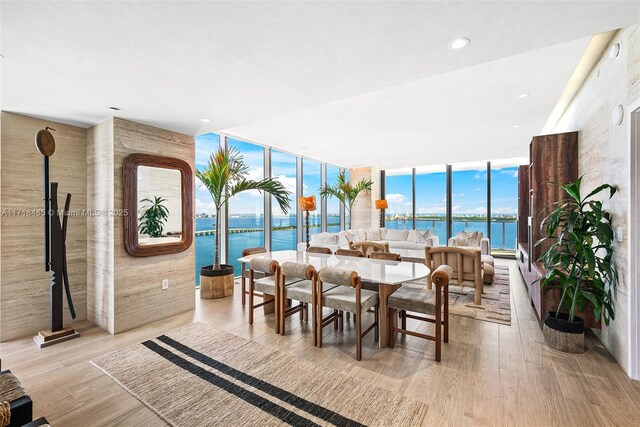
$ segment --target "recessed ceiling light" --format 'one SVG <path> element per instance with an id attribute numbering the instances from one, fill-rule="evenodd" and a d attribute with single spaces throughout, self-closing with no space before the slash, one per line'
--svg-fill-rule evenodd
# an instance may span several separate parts
<path id="1" fill-rule="evenodd" d="M 449 43 L 448 48 L 456 50 L 461 49 L 467 47 L 471 41 L 467 38 L 459 38 Z"/>
<path id="2" fill-rule="evenodd" d="M 518 98 L 520 98 L 520 99 L 528 97 L 531 94 L 527 93 L 523 93 L 519 95 L 518 94 Z"/>
<path id="3" fill-rule="evenodd" d="M 515 125 L 513 125 L 513 128 L 519 128 L 522 126 L 518 124 Z"/>
<path id="4" fill-rule="evenodd" d="M 120 108 L 115 106 L 111 106 L 107 108 L 111 109 L 109 110 L 119 111 L 120 109 Z"/>
<path id="5" fill-rule="evenodd" d="M 200 121 L 204 123 L 209 123 L 212 121 L 209 119 L 205 118 L 201 118 Z"/>

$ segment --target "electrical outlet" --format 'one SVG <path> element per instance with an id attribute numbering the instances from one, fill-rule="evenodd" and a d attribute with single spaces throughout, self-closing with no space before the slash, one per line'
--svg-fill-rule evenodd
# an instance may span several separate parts
<path id="1" fill-rule="evenodd" d="M 169 280 L 167 279 L 163 279 L 162 282 L 162 290 L 167 290 L 169 287 Z"/>

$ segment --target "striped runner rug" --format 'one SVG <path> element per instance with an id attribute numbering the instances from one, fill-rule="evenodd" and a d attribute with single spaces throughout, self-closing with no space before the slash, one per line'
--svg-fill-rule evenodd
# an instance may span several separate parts
<path id="1" fill-rule="evenodd" d="M 310 362 L 200 323 L 195 323 L 188 326 L 133 346 L 97 358 L 91 362 L 99 368 L 168 423 L 174 426 L 252 425 L 337 426 L 384 426 L 421 425 L 427 412 L 427 404 L 391 392 L 350 376 L 326 369 Z"/>

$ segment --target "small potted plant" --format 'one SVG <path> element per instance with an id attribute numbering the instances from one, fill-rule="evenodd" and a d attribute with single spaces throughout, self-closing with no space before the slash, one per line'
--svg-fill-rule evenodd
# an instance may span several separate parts
<path id="1" fill-rule="evenodd" d="M 344 171 L 341 171 L 334 186 L 325 185 L 320 188 L 320 195 L 323 197 L 336 197 L 344 206 L 351 224 L 351 210 L 356 201 L 359 194 L 363 192 L 370 192 L 374 183 L 370 180 L 363 179 L 353 186 L 346 180 L 346 175 Z"/>
<path id="2" fill-rule="evenodd" d="M 230 264 L 220 264 L 219 258 L 220 212 L 232 197 L 244 191 L 253 190 L 263 191 L 273 196 L 283 212 L 287 213 L 290 208 L 290 192 L 285 189 L 284 185 L 274 178 L 266 178 L 258 181 L 247 179 L 248 166 L 244 163 L 242 155 L 234 147 L 221 147 L 212 154 L 206 168 L 195 172 L 196 176 L 211 195 L 214 203 L 216 212 L 215 221 L 215 244 L 213 264 L 201 267 L 200 274 L 200 298 L 219 298 L 228 296 L 233 293 L 234 267 Z"/>
<path id="3" fill-rule="evenodd" d="M 555 288 L 560 289 L 561 297 L 556 311 L 547 313 L 544 321 L 543 332 L 545 342 L 550 346 L 559 350 L 572 353 L 584 353 L 584 321 L 576 315 L 576 311 L 585 312 L 586 305 L 591 305 L 596 319 L 603 319 L 606 325 L 615 317 L 612 299 L 612 292 L 617 283 L 618 277 L 612 261 L 615 234 L 611 222 L 611 214 L 603 209 L 603 202 L 592 198 L 604 190 L 609 190 L 609 199 L 616 193 L 616 188 L 608 184 L 602 184 L 583 198 L 580 192 L 582 176 L 576 182 L 561 186 L 570 198 L 551 206 L 554 210 L 541 222 L 541 229 L 546 237 L 537 242 L 549 241 L 551 245 L 541 255 L 539 260 L 543 263 L 546 273 L 541 282 L 542 289 L 546 291 Z"/>
<path id="4" fill-rule="evenodd" d="M 138 219 L 139 221 L 139 225 L 138 229 L 141 234 L 145 234 L 152 238 L 157 237 L 161 237 L 164 229 L 164 223 L 167 219 L 169 215 L 169 211 L 162 203 L 166 201 L 163 197 L 154 196 L 153 201 L 149 198 L 142 199 L 141 202 L 146 202 L 150 204 L 141 208 L 140 209 L 141 213 Z"/>

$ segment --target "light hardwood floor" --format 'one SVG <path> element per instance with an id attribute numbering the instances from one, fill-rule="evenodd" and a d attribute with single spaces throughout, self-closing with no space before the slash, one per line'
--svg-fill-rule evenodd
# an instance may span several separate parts
<path id="1" fill-rule="evenodd" d="M 297 317 L 288 320 L 288 335 L 284 337 L 273 334 L 273 315 L 266 318 L 259 312 L 253 327 L 248 327 L 240 302 L 240 291 L 230 299 L 201 301 L 198 297 L 195 310 L 127 332 L 113 336 L 87 323 L 80 324 L 81 338 L 40 350 L 35 347 L 30 337 L 2 344 L 1 351 L 3 369 L 10 369 L 16 373 L 34 399 L 35 416 L 46 416 L 54 426 L 80 426 L 97 425 L 146 426 L 165 425 L 156 415 L 89 363 L 94 357 L 144 340 L 195 321 L 207 323 L 327 367 L 426 402 L 430 405 L 426 425 L 472 425 L 571 426 L 640 425 L 640 382 L 632 381 L 598 341 L 591 335 L 588 351 L 582 355 L 568 355 L 553 350 L 543 345 L 541 332 L 514 262 L 501 260 L 510 266 L 512 285 L 512 326 L 506 326 L 453 316 L 451 320 L 450 342 L 444 345 L 441 364 L 433 361 L 434 343 L 411 337 L 403 338 L 394 349 L 377 350 L 370 335 L 365 341 L 362 362 L 354 360 L 353 325 L 346 327 L 342 335 L 326 327 L 323 349 L 314 348 L 308 326 L 301 324 Z"/>

